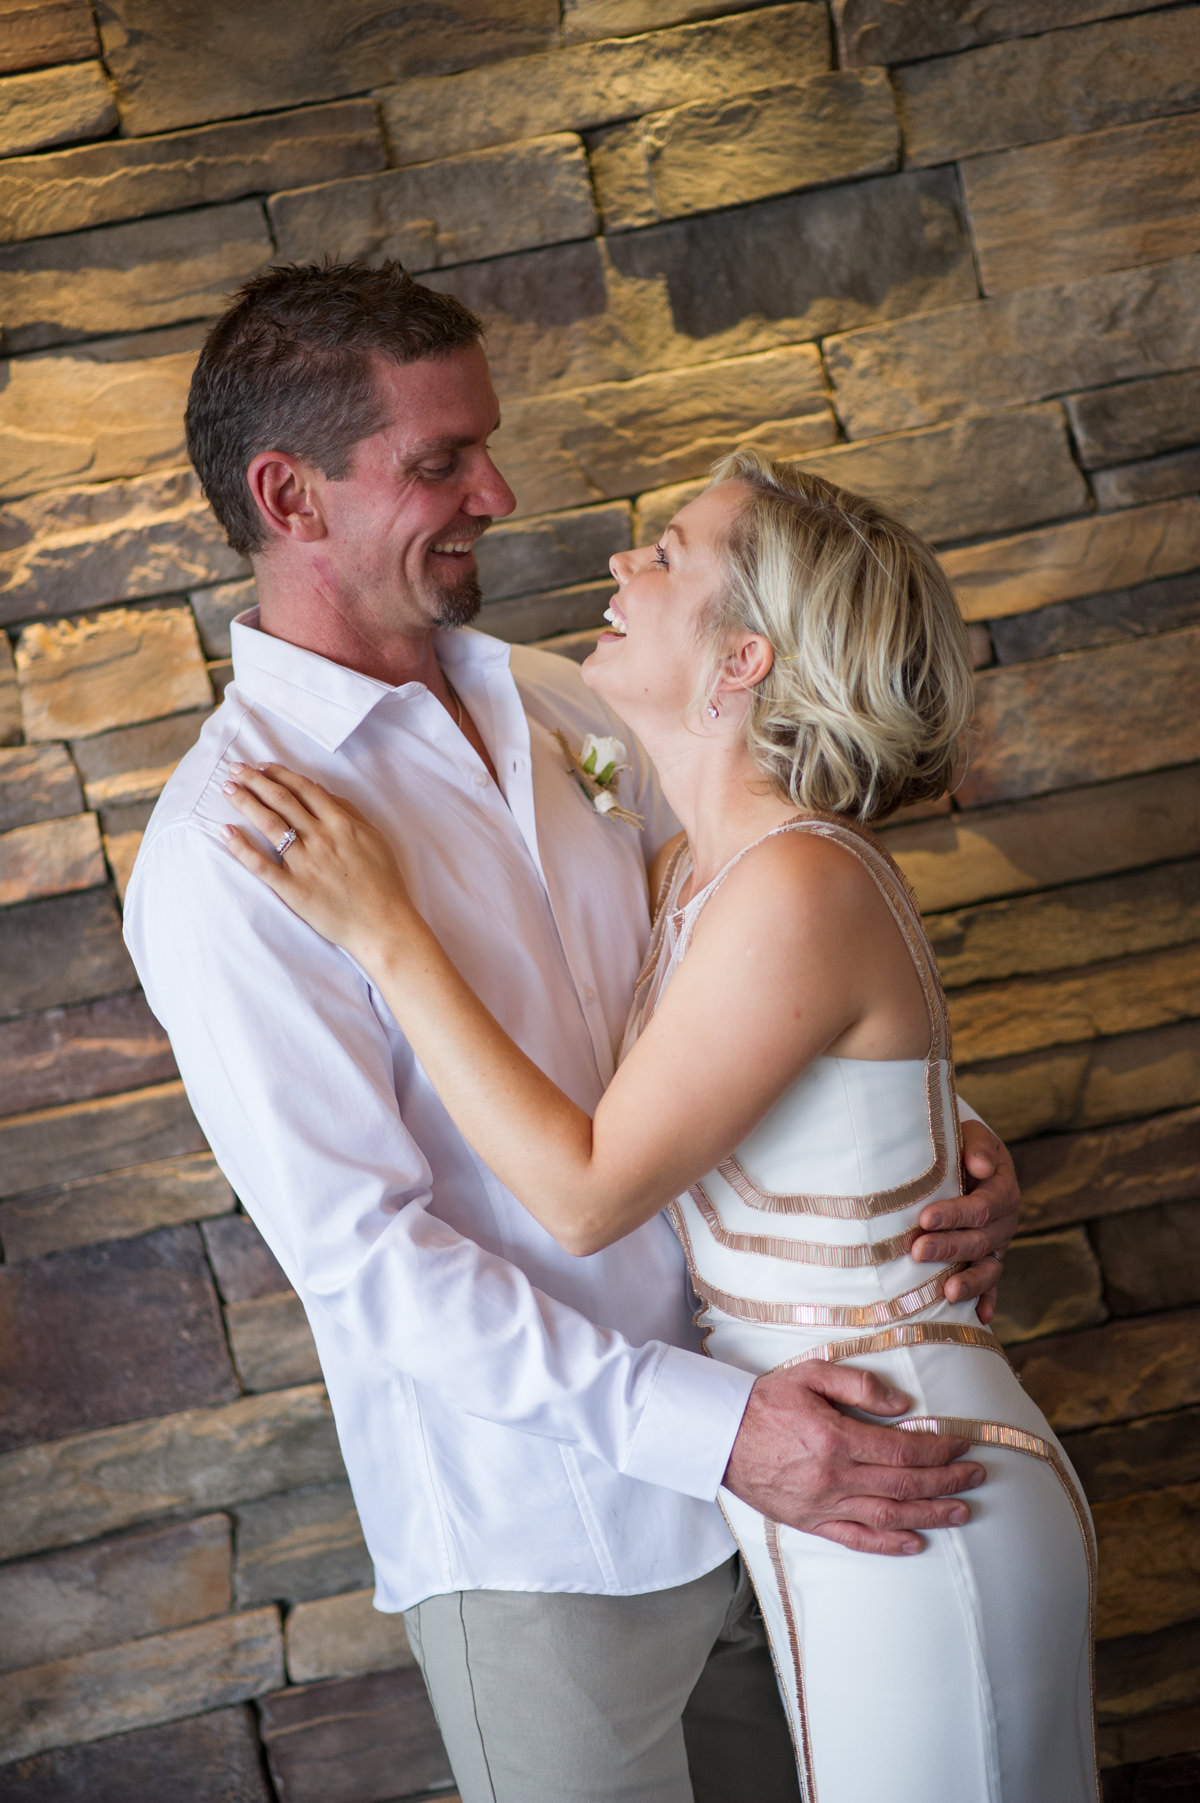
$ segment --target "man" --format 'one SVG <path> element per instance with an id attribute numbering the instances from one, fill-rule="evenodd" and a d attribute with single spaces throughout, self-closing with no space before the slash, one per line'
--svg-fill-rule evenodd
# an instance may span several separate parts
<path id="1" fill-rule="evenodd" d="M 499 416 L 474 316 L 391 267 L 276 268 L 253 280 L 211 333 L 194 377 L 188 420 L 191 455 L 232 544 L 252 558 L 260 607 L 233 627 L 235 682 L 155 810 L 128 894 L 126 933 L 153 1009 L 168 1027 L 195 1110 L 225 1171 L 304 1302 L 321 1359 L 384 1610 L 404 1610 L 466 1803 L 795 1799 L 798 1783 L 761 1636 L 714 1497 L 721 1482 L 774 1517 L 879 1554 L 920 1550 L 917 1531 L 965 1518 L 954 1496 L 981 1476 L 960 1442 L 899 1433 L 840 1413 L 836 1403 L 896 1416 L 906 1403 L 851 1367 L 806 1366 L 758 1379 L 698 1356 L 680 1250 L 662 1217 L 594 1258 L 567 1258 L 456 1134 L 378 994 L 351 959 L 313 934 L 225 852 L 219 827 L 238 818 L 222 790 L 234 763 L 286 762 L 352 800 L 390 835 L 413 895 L 467 979 L 521 1045 L 580 1105 L 593 1108 L 609 1075 L 647 933 L 646 861 L 672 828 L 640 751 L 620 799 L 646 819 L 646 832 L 593 813 L 568 775 L 556 736 L 619 730 L 567 661 L 459 631 L 480 605 L 473 542 L 515 503 L 487 448 Z M 995 1179 L 956 1209 L 969 1231 L 929 1239 L 930 1257 L 955 1262 L 1001 1246 L 1015 1227 L 1016 1186 L 1002 1149 L 978 1126 Z M 998 1268 L 989 1258 L 951 1281 L 963 1295 L 986 1291 Z"/>

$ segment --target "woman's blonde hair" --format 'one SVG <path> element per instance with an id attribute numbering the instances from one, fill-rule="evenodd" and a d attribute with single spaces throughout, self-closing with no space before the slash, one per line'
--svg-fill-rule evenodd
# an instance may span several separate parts
<path id="1" fill-rule="evenodd" d="M 751 693 L 746 729 L 750 752 L 774 786 L 799 808 L 835 813 L 867 822 L 884 817 L 902 805 L 939 796 L 952 786 L 958 750 L 972 710 L 972 676 L 966 631 L 944 573 L 926 542 L 874 503 L 787 462 L 767 460 L 751 449 L 738 449 L 715 464 L 709 485 L 736 480 L 751 490 L 724 547 L 725 580 L 703 624 L 713 651 L 713 683 L 734 632 L 762 635 L 775 651 L 771 670 Z"/>

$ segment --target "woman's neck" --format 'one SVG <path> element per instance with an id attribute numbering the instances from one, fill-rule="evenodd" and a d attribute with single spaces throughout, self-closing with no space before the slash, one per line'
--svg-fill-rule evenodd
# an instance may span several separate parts
<path id="1" fill-rule="evenodd" d="M 777 793 L 751 759 L 739 728 L 731 722 L 729 728 L 699 735 L 686 730 L 666 735 L 656 744 L 654 734 L 646 734 L 642 740 L 656 766 L 665 797 L 685 830 L 692 858 L 691 894 L 703 888 L 733 856 L 798 812 L 793 802 Z"/>

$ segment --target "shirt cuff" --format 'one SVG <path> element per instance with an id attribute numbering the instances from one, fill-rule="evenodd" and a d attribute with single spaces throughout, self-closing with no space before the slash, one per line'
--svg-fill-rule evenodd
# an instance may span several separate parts
<path id="1" fill-rule="evenodd" d="M 716 1499 L 755 1379 L 754 1373 L 675 1347 L 667 1347 L 649 1400 L 644 1409 L 623 1470 L 629 1476 L 704 1500 Z"/>
<path id="2" fill-rule="evenodd" d="M 959 1094 L 956 1098 L 957 1102 L 958 1117 L 960 1124 L 969 1120 L 975 1120 L 986 1126 L 987 1124 L 977 1112 Z"/>

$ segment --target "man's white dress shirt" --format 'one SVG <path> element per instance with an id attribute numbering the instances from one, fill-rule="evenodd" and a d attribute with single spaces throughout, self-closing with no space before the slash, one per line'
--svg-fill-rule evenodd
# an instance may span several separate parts
<path id="1" fill-rule="evenodd" d="M 419 682 L 393 688 L 258 631 L 253 612 L 233 627 L 234 684 L 167 786 L 148 828 L 126 899 L 126 936 L 151 1006 L 168 1031 L 197 1117 L 224 1171 L 305 1304 L 377 1580 L 377 1606 L 397 1611 L 438 1592 L 475 1588 L 625 1594 L 676 1586 L 709 1571 L 734 1549 L 714 1500 L 752 1382 L 748 1374 L 700 1356 L 681 1249 L 662 1215 L 600 1254 L 571 1259 L 493 1176 L 454 1128 L 383 1000 L 355 961 L 320 938 L 226 852 L 219 825 L 242 820 L 220 790 L 231 763 L 281 761 L 352 801 L 390 836 L 412 895 L 464 976 L 524 1051 L 589 1112 L 610 1079 L 648 929 L 645 860 L 674 827 L 637 747 L 619 799 L 646 817 L 646 833 L 597 815 L 567 770 L 555 727 L 577 748 L 586 733 L 622 731 L 568 660 L 465 631 L 439 634 L 438 657 L 475 721 L 498 773 L 498 788 L 452 718 Z"/>

